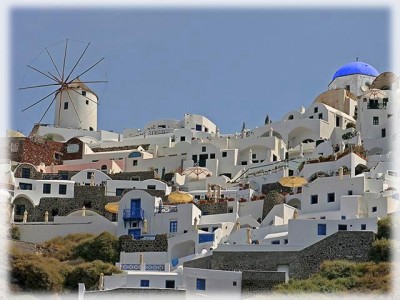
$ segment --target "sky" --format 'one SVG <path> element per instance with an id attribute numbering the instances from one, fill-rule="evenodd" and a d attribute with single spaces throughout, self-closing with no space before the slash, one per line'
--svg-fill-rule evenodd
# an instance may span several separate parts
<path id="1" fill-rule="evenodd" d="M 49 84 L 50 80 L 26 66 L 31 65 L 43 71 L 56 73 L 51 61 L 44 50 L 46 46 L 57 65 L 61 69 L 66 38 L 68 42 L 66 72 L 70 70 L 84 49 L 87 42 L 91 43 L 75 72 L 82 72 L 104 56 L 104 61 L 83 76 L 83 80 L 108 80 L 104 83 L 88 85 L 99 96 L 98 119 L 98 129 L 120 132 L 125 128 L 142 128 L 149 122 L 161 119 L 171 119 L 182 120 L 185 113 L 201 114 L 213 121 L 220 129 L 221 134 L 241 131 L 243 121 L 249 129 L 264 125 L 266 114 L 274 121 L 280 119 L 286 112 L 310 105 L 317 96 L 326 90 L 336 70 L 345 64 L 359 59 L 372 65 L 380 72 L 390 71 L 390 13 L 388 9 L 378 8 L 360 10 L 348 9 L 278 9 L 266 8 L 208 9 L 190 8 L 148 9 L 128 7 L 111 9 L 92 8 L 88 9 L 81 8 L 77 9 L 15 8 L 11 10 L 10 36 L 11 70 L 11 128 L 29 134 L 33 124 L 39 121 L 50 102 L 51 98 L 24 112 L 20 111 L 53 91 L 52 87 L 24 90 L 18 88 L 39 84 Z M 42 123 L 53 123 L 54 109 L 52 105 Z"/>

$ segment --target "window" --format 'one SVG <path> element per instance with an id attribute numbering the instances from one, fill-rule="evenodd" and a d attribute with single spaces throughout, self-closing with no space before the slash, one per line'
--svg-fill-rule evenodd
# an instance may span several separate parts
<path id="1" fill-rule="evenodd" d="M 339 224 L 338 226 L 338 230 L 341 231 L 347 231 L 347 225 L 345 224 Z"/>
<path id="2" fill-rule="evenodd" d="M 274 245 L 279 245 L 280 243 L 280 241 L 278 240 L 274 240 L 270 243 Z"/>
<path id="3" fill-rule="evenodd" d="M 211 153 L 210 155 L 210 159 L 215 159 L 215 153 Z"/>
<path id="4" fill-rule="evenodd" d="M 293 115 L 289 115 L 288 120 L 293 120 Z"/>
<path id="5" fill-rule="evenodd" d="M 30 178 L 30 171 L 32 171 L 28 168 L 22 168 L 21 175 L 22 178 Z"/>
<path id="6" fill-rule="evenodd" d="M 376 207 L 372 207 L 372 212 L 377 212 L 377 207 L 375 206 Z"/>
<path id="7" fill-rule="evenodd" d="M 138 165 L 138 161 L 137 160 L 133 160 L 133 162 L 132 160 L 133 166 L 137 166 Z"/>
<path id="8" fill-rule="evenodd" d="M 83 96 L 86 96 L 86 91 L 83 91 L 81 92 Z"/>
<path id="9" fill-rule="evenodd" d="M 68 102 L 64 102 L 64 110 L 67 110 L 68 108 Z"/>
<path id="10" fill-rule="evenodd" d="M 227 157 L 227 152 L 225 151 L 222 152 L 222 157 Z"/>
<path id="11" fill-rule="evenodd" d="M 58 212 L 58 208 L 53 208 L 51 214 L 53 216 L 58 216 L 59 210 Z"/>
<path id="12" fill-rule="evenodd" d="M 235 281 L 233 281 L 233 286 L 237 286 L 237 282 Z"/>
<path id="13" fill-rule="evenodd" d="M 318 111 L 318 107 L 314 107 L 314 113 L 317 113 Z"/>
<path id="14" fill-rule="evenodd" d="M 177 232 L 177 220 L 173 220 L 175 221 L 170 221 L 170 232 L 173 233 Z"/>
<path id="15" fill-rule="evenodd" d="M 196 283 L 196 290 L 206 290 L 206 280 L 204 279 L 197 278 Z"/>
<path id="16" fill-rule="evenodd" d="M 195 162 L 193 163 L 197 163 L 197 155 L 192 155 L 192 160 Z"/>
<path id="17" fill-rule="evenodd" d="M 185 136 L 181 136 L 180 139 L 180 141 L 185 141 Z"/>
<path id="18" fill-rule="evenodd" d="M 341 217 L 342 220 L 346 220 L 346 216 L 344 215 L 342 216 Z"/>
<path id="19" fill-rule="evenodd" d="M 147 189 L 151 190 L 155 190 L 156 189 L 156 185 L 147 185 Z"/>
<path id="20" fill-rule="evenodd" d="M 318 202 L 318 195 L 311 195 L 311 204 L 317 204 Z"/>
<path id="21" fill-rule="evenodd" d="M 89 127 L 89 131 L 94 131 L 93 127 Z"/>
<path id="22" fill-rule="evenodd" d="M 17 204 L 19 205 L 16 205 L 16 209 L 15 214 L 18 215 L 23 215 L 25 211 L 25 205 L 21 204 Z"/>
<path id="23" fill-rule="evenodd" d="M 174 289 L 175 287 L 175 280 L 166 280 L 165 284 L 165 288 L 170 288 Z"/>
<path id="24" fill-rule="evenodd" d="M 206 152 L 206 147 L 204 145 L 202 148 L 202 152 Z"/>
<path id="25" fill-rule="evenodd" d="M 117 188 L 116 191 L 116 196 L 122 196 L 122 194 L 125 189 L 121 188 Z"/>
<path id="26" fill-rule="evenodd" d="M 318 117 L 319 119 L 323 119 L 323 113 L 319 113 Z"/>
<path id="27" fill-rule="evenodd" d="M 204 131 L 207 132 L 208 132 L 208 128 L 206 127 L 204 127 Z"/>
<path id="28" fill-rule="evenodd" d="M 60 184 L 59 187 L 59 194 L 66 195 L 67 187 L 68 186 L 64 184 Z"/>
<path id="29" fill-rule="evenodd" d="M 366 224 L 361 224 L 361 230 L 366 230 Z"/>
<path id="30" fill-rule="evenodd" d="M 327 195 L 327 199 L 328 203 L 333 202 L 335 202 L 335 193 L 328 193 Z"/>
<path id="31" fill-rule="evenodd" d="M 346 85 L 346 88 L 345 89 L 349 91 L 350 91 L 350 85 Z"/>
<path id="32" fill-rule="evenodd" d="M 375 116 L 373 118 L 373 125 L 379 125 L 379 117 Z"/>
<path id="33" fill-rule="evenodd" d="M 241 165 L 247 165 L 247 161 L 243 161 L 242 160 Z"/>
<path id="34" fill-rule="evenodd" d="M 381 130 L 381 136 L 382 138 L 386 137 L 386 129 L 384 128 L 382 129 Z"/>
<path id="35" fill-rule="evenodd" d="M 51 192 L 51 184 L 45 184 L 47 183 L 43 184 L 43 194 L 50 194 Z"/>
<path id="36" fill-rule="evenodd" d="M 129 179 L 132 181 L 140 181 L 140 176 L 133 176 Z"/>
<path id="37" fill-rule="evenodd" d="M 89 105 L 89 100 L 86 100 L 86 105 Z"/>
<path id="38" fill-rule="evenodd" d="M 252 154 L 252 159 L 256 159 L 257 157 L 257 155 L 256 154 Z"/>
<path id="39" fill-rule="evenodd" d="M 326 224 L 318 224 L 318 235 L 326 235 Z"/>
<path id="40" fill-rule="evenodd" d="M 57 160 L 61 159 L 61 154 L 56 152 L 54 154 L 54 158 Z"/>
<path id="41" fill-rule="evenodd" d="M 313 119 L 313 116 L 310 116 L 309 119 Z"/>
<path id="42" fill-rule="evenodd" d="M 20 182 L 19 185 L 20 189 L 23 190 L 32 190 L 32 184 L 26 183 L 24 183 Z"/>
<path id="43" fill-rule="evenodd" d="M 284 239 L 284 244 L 288 244 L 288 239 Z"/>
<path id="44" fill-rule="evenodd" d="M 85 208 L 90 208 L 93 206 L 91 204 L 93 203 L 90 201 L 84 201 L 84 204 Z"/>
<path id="45" fill-rule="evenodd" d="M 92 174 L 94 174 L 94 172 L 87 172 L 87 179 L 91 179 Z"/>
<path id="46" fill-rule="evenodd" d="M 202 131 L 202 126 L 198 124 L 196 124 L 196 131 Z"/>
<path id="47" fill-rule="evenodd" d="M 149 280 L 141 280 L 140 283 L 140 287 L 149 287 Z"/>
<path id="48" fill-rule="evenodd" d="M 348 190 L 348 195 L 353 195 L 353 191 L 352 190 Z"/>

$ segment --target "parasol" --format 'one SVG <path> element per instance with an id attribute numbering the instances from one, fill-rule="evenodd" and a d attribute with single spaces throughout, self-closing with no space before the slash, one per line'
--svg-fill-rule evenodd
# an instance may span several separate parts
<path id="1" fill-rule="evenodd" d="M 192 167 L 188 168 L 183 171 L 183 175 L 186 175 L 188 178 L 196 180 L 203 180 L 207 177 L 208 177 L 212 175 L 212 172 L 208 169 L 203 167 L 199 167 L 195 166 L 197 167 Z"/>
<path id="2" fill-rule="evenodd" d="M 105 210 L 111 213 L 117 214 L 118 212 L 118 206 L 119 208 L 118 202 L 111 202 L 105 205 Z"/>
<path id="3" fill-rule="evenodd" d="M 186 192 L 180 191 L 175 191 L 171 193 L 170 193 L 168 197 L 168 201 L 171 203 L 177 204 L 178 203 L 188 203 L 192 201 L 194 197 L 190 194 Z"/>
<path id="4" fill-rule="evenodd" d="M 290 176 L 288 177 L 282 177 L 279 181 L 279 183 L 283 186 L 294 188 L 295 187 L 300 187 L 306 184 L 307 182 L 307 180 L 305 178 L 297 176 Z"/>

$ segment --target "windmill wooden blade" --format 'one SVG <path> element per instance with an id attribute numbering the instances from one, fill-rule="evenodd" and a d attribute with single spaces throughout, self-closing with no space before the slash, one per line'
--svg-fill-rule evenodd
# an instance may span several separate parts
<path id="1" fill-rule="evenodd" d="M 39 103 L 44 100 L 51 96 L 53 94 L 57 92 L 58 91 L 60 90 L 58 89 L 54 91 L 41 99 L 29 106 L 22 110 L 22 112 L 23 112 Z"/>
<path id="2" fill-rule="evenodd" d="M 97 65 L 103 60 L 106 58 L 104 57 L 102 58 L 89 68 L 77 76 L 69 82 L 67 83 L 70 83 L 77 79 L 78 78 L 92 69 Z"/>
<path id="3" fill-rule="evenodd" d="M 54 61 L 47 48 L 47 46 L 45 49 L 52 62 L 52 63 L 55 68 L 57 72 L 61 79 L 61 75 Z"/>
<path id="4" fill-rule="evenodd" d="M 65 81 L 69 81 L 68 80 L 75 69 L 76 67 L 79 63 L 82 58 L 87 50 L 90 44 L 90 42 L 89 42 L 81 55 L 68 75 Z"/>
<path id="5" fill-rule="evenodd" d="M 47 113 L 49 109 L 55 100 L 56 98 L 56 94 L 55 96 L 47 108 L 45 112 L 41 118 L 38 123 L 40 124 L 43 119 Z"/>
<path id="6" fill-rule="evenodd" d="M 67 53 L 68 43 L 68 39 L 66 39 L 66 44 L 64 54 L 63 65 L 62 72 L 61 81 L 65 82 L 64 81 L 64 77 L 65 65 Z"/>
<path id="7" fill-rule="evenodd" d="M 42 87 L 55 86 L 60 84 L 57 83 L 53 83 L 55 84 L 45 84 L 33 86 L 31 86 L 19 88 L 19 90 L 22 90 L 36 88 Z"/>
<path id="8" fill-rule="evenodd" d="M 36 68 L 29 65 L 28 66 L 28 67 L 34 70 L 50 79 L 57 82 L 57 80 L 49 76 L 43 72 L 37 69 Z"/>
<path id="9" fill-rule="evenodd" d="M 78 118 L 79 122 L 81 122 L 81 120 L 75 106 L 68 90 L 68 89 L 66 90 L 69 98 L 73 107 Z"/>

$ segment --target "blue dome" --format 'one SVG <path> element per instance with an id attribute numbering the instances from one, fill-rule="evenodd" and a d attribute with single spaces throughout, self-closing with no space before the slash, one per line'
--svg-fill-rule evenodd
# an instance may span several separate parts
<path id="1" fill-rule="evenodd" d="M 332 80 L 336 79 L 338 77 L 350 75 L 355 74 L 359 74 L 373 76 L 377 76 L 380 74 L 379 73 L 375 68 L 368 64 L 363 62 L 357 61 L 356 62 L 352 62 L 345 65 L 344 65 L 337 70 L 334 75 Z"/>

